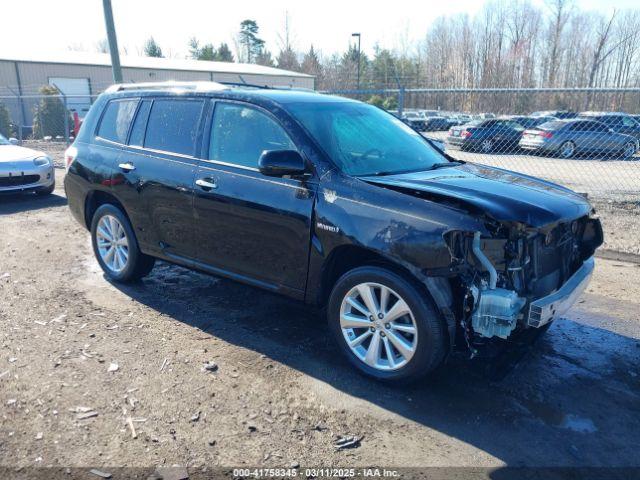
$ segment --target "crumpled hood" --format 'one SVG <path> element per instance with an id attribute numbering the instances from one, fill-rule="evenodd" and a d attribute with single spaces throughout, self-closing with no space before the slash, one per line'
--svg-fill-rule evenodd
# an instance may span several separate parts
<path id="1" fill-rule="evenodd" d="M 45 153 L 23 147 L 14 145 L 0 145 L 0 164 L 7 162 L 11 162 L 11 163 L 23 161 L 30 161 L 40 156 L 45 156 Z"/>
<path id="2" fill-rule="evenodd" d="M 399 189 L 408 194 L 414 191 L 424 192 L 432 195 L 432 199 L 437 202 L 439 197 L 445 197 L 481 210 L 497 221 L 515 221 L 524 223 L 532 227 L 540 227 L 561 221 L 572 220 L 588 214 L 591 207 L 585 198 L 566 188 L 543 180 L 488 166 L 467 163 L 462 165 L 405 174 L 362 178 L 367 182 Z"/>

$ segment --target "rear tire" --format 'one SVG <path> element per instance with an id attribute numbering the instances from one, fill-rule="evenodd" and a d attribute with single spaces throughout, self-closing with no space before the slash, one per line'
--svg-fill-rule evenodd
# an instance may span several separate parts
<path id="1" fill-rule="evenodd" d="M 331 293 L 327 310 L 328 323 L 340 349 L 352 365 L 368 377 L 388 383 L 407 383 L 421 379 L 436 369 L 444 360 L 446 349 L 446 329 L 442 318 L 430 299 L 411 282 L 396 273 L 380 267 L 359 267 L 344 274 L 336 283 Z"/>
<path id="2" fill-rule="evenodd" d="M 557 151 L 560 158 L 569 159 L 575 155 L 576 151 L 576 147 L 574 142 L 570 141 L 564 141 L 560 146 Z"/>
<path id="3" fill-rule="evenodd" d="M 93 216 L 91 226 L 92 246 L 97 260 L 105 274 L 111 280 L 124 283 L 136 281 L 150 273 L 155 263 L 155 258 L 142 253 L 139 249 L 136 237 L 127 216 L 117 207 L 111 204 L 104 204 L 97 209 Z"/>

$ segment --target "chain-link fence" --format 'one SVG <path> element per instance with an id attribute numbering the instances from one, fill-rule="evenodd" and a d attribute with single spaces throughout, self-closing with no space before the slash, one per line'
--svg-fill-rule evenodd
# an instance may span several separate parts
<path id="1" fill-rule="evenodd" d="M 604 219 L 608 248 L 640 254 L 640 147 L 640 88 L 615 89 L 401 89 L 336 91 L 332 92 L 372 103 L 388 110 L 427 137 L 437 140 L 453 158 L 507 169 L 555 182 L 587 195 Z M 7 137 L 15 137 L 23 145 L 50 153 L 57 165 L 62 165 L 64 147 L 72 141 L 96 96 L 64 96 L 54 89 L 47 94 L 0 95 L 0 132 Z"/>
<path id="2" fill-rule="evenodd" d="M 398 89 L 338 90 L 328 92 L 365 101 L 386 109 L 429 138 L 437 140 L 450 156 L 456 159 L 498 167 L 545 179 L 560 184 L 587 195 L 603 218 L 606 232 L 606 248 L 640 254 L 640 111 L 640 88 L 530 89 Z"/>

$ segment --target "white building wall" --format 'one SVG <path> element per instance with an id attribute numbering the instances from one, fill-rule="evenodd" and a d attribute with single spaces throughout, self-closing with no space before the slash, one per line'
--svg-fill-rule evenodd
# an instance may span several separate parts
<path id="1" fill-rule="evenodd" d="M 208 81 L 235 82 L 269 86 L 274 87 L 288 87 L 314 89 L 314 78 L 282 75 L 240 74 L 224 72 L 215 72 L 180 70 L 122 67 L 124 82 L 146 82 L 175 80 L 180 81 Z M 49 84 L 49 77 L 88 78 L 92 95 L 97 95 L 113 83 L 111 67 L 100 65 L 70 64 L 17 61 L 23 96 L 37 95 L 40 88 Z M 7 87 L 17 91 L 18 81 L 15 70 L 15 61 L 0 61 L 0 96 L 13 95 Z M 11 116 L 13 122 L 19 122 L 22 114 L 18 101 L 13 99 L 0 98 L 0 102 L 4 103 L 9 108 Z M 24 99 L 25 125 L 32 125 L 34 109 L 37 103 L 37 99 Z"/>

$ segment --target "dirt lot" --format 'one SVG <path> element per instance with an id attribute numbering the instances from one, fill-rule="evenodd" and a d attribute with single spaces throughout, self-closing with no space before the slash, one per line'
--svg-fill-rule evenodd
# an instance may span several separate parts
<path id="1" fill-rule="evenodd" d="M 149 278 L 131 287 L 107 283 L 93 258 L 87 233 L 71 219 L 61 188 L 50 198 L 0 197 L 0 406 L 0 466 L 92 466 L 104 471 L 121 466 L 183 465 L 193 469 L 209 466 L 507 466 L 640 466 L 637 448 L 640 436 L 640 266 L 600 259 L 589 291 L 564 321 L 557 322 L 541 340 L 503 375 L 488 374 L 487 363 L 455 358 L 431 381 L 409 388 L 387 388 L 357 376 L 330 343 L 323 319 L 290 301 L 234 283 L 160 263 Z M 348 435 L 362 437 L 359 448 L 337 451 L 334 444 L 339 437 Z M 203 371 L 204 362 L 216 362 L 217 372 Z"/>

